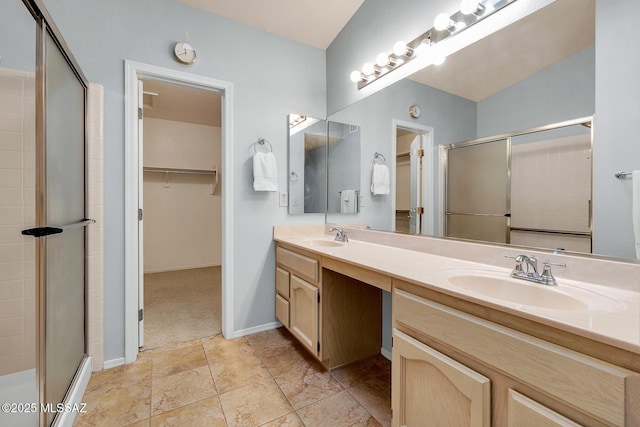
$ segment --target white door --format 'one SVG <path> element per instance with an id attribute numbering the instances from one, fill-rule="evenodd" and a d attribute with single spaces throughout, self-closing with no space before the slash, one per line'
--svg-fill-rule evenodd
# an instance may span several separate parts
<path id="1" fill-rule="evenodd" d="M 144 240 L 143 201 L 143 186 L 144 182 L 143 175 L 143 110 L 143 82 L 138 79 L 138 92 L 137 96 L 138 100 L 138 154 L 139 158 L 138 183 L 138 264 L 139 268 L 138 273 L 138 322 L 138 346 L 141 347 L 144 345 L 144 256 Z"/>
<path id="2" fill-rule="evenodd" d="M 422 175 L 422 158 L 421 153 L 423 152 L 422 135 L 416 135 L 416 136 L 410 145 L 410 190 L 409 231 L 413 234 L 421 234 L 422 213 L 421 204 L 422 202 L 421 197 L 422 187 L 421 189 Z"/>

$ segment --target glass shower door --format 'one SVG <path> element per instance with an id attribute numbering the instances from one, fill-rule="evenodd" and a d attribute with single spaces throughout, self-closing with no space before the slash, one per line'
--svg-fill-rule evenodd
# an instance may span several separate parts
<path id="1" fill-rule="evenodd" d="M 85 218 L 85 86 L 79 79 L 53 38 L 45 30 L 44 35 L 44 123 L 45 135 L 38 152 L 42 167 L 38 168 L 37 196 L 42 198 L 38 215 L 38 223 L 56 232 L 38 240 L 41 294 L 44 306 L 44 315 L 40 325 L 44 333 L 43 341 L 44 372 L 40 374 L 41 388 L 45 392 L 40 401 L 55 405 L 63 400 L 85 355 L 85 280 L 86 226 L 89 222 Z M 51 424 L 54 413 L 48 413 L 46 424 Z"/>
<path id="2" fill-rule="evenodd" d="M 509 155 L 510 143 L 508 139 L 450 148 L 447 154 L 446 220 L 446 235 L 452 237 L 502 243 L 509 243 L 510 209 Z"/>

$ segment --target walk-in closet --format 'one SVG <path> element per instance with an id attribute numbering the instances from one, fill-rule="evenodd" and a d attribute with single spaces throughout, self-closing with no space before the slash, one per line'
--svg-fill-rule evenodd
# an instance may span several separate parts
<path id="1" fill-rule="evenodd" d="M 221 97 L 218 93 L 145 79 L 142 83 L 143 101 L 142 127 L 143 141 L 143 205 L 140 213 L 143 238 L 143 300 L 144 336 L 141 347 L 146 350 L 221 333 L 221 214 L 222 210 L 221 185 Z"/>

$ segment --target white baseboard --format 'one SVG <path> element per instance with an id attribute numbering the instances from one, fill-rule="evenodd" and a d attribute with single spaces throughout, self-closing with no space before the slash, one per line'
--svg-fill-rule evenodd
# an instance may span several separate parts
<path id="1" fill-rule="evenodd" d="M 392 352 L 382 347 L 380 351 L 383 356 L 390 361 L 392 361 Z"/>
<path id="2" fill-rule="evenodd" d="M 104 362 L 103 367 L 103 369 L 107 369 L 112 368 L 126 364 L 125 363 L 125 357 L 120 357 L 122 358 L 112 359 Z"/>
<path id="3" fill-rule="evenodd" d="M 233 332 L 233 336 L 229 337 L 224 336 L 227 339 L 231 339 L 253 334 L 264 331 L 278 328 L 282 326 L 282 323 L 275 321 L 277 322 L 273 322 L 249 328 L 236 331 Z"/>
<path id="4" fill-rule="evenodd" d="M 222 265 L 220 264 L 206 264 L 206 265 L 184 266 L 156 269 L 146 270 L 145 269 L 144 274 L 156 273 L 161 273 L 168 272 L 185 270 L 203 268 L 215 267 L 219 267 Z"/>
<path id="5" fill-rule="evenodd" d="M 55 425 L 62 427 L 72 427 L 75 419 L 78 413 L 76 410 L 87 410 L 83 397 L 92 373 L 92 358 L 88 357 L 81 367 L 77 379 L 64 402 L 66 408 L 70 408 L 70 411 L 59 412 Z"/>

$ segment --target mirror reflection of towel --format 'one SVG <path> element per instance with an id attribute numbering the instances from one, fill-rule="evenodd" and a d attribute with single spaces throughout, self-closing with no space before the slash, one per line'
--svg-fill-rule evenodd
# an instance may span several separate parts
<path id="1" fill-rule="evenodd" d="M 253 183 L 254 191 L 278 191 L 277 178 L 277 171 L 276 158 L 272 152 L 265 153 L 263 152 L 257 152 L 253 158 L 253 169 L 254 181 Z"/>
<path id="2" fill-rule="evenodd" d="M 383 164 L 374 163 L 372 171 L 371 187 L 371 191 L 374 195 L 385 194 L 390 194 L 390 174 L 387 165 Z"/>
<path id="3" fill-rule="evenodd" d="M 357 195 L 356 190 L 341 190 L 340 213 L 356 213 L 357 201 Z"/>

